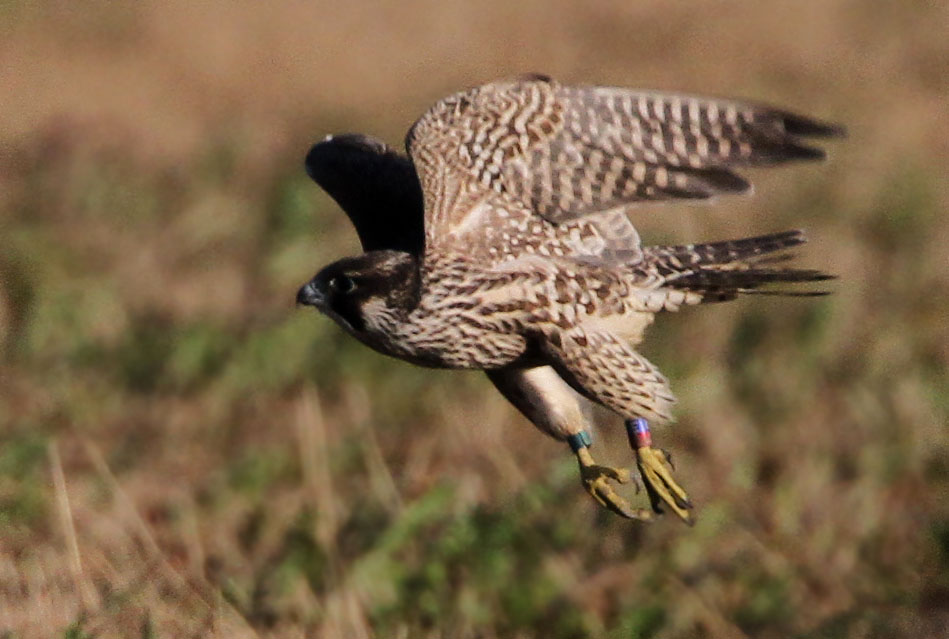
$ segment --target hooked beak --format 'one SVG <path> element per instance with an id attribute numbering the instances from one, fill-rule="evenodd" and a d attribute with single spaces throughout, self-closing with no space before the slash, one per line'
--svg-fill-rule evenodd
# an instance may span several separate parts
<path id="1" fill-rule="evenodd" d="M 307 305 L 321 308 L 325 300 L 323 293 L 317 288 L 312 280 L 299 289 L 296 298 L 297 305 Z"/>

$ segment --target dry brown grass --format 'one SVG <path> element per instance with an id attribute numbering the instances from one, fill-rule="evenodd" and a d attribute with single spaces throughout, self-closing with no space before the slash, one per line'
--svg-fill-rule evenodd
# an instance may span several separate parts
<path id="1" fill-rule="evenodd" d="M 949 623 L 949 303 L 946 96 L 949 8 L 938 2 L 551 3 L 534 0 L 518 3 L 405 2 L 382 7 L 356 3 L 163 3 L 7 4 L 0 7 L 0 208 L 0 635 L 12 637 L 627 637 L 938 637 Z M 699 503 L 700 523 L 692 530 L 668 520 L 647 528 L 604 517 L 582 496 L 571 460 L 561 446 L 540 437 L 475 374 L 422 371 L 376 356 L 348 340 L 327 322 L 291 308 L 295 288 L 321 264 L 357 247 L 345 220 L 302 174 L 301 159 L 310 142 L 331 131 L 362 130 L 396 142 L 427 103 L 462 86 L 526 71 L 544 71 L 562 80 L 741 95 L 785 105 L 848 124 L 852 136 L 833 146 L 830 163 L 759 176 L 757 196 L 708 208 L 674 207 L 636 219 L 648 241 L 712 239 L 805 226 L 814 240 L 803 260 L 841 275 L 836 295 L 826 301 L 752 300 L 662 318 L 648 338 L 648 354 L 667 370 L 681 399 L 678 425 L 658 437 L 676 452 L 681 477 Z M 622 436 L 602 414 L 601 455 L 622 461 Z"/>

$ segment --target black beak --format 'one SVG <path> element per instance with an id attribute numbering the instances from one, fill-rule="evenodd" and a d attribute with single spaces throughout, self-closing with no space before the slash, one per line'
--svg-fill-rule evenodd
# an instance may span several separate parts
<path id="1" fill-rule="evenodd" d="M 320 292 L 312 280 L 299 289 L 296 298 L 297 305 L 306 305 L 320 307 L 324 301 L 324 297 L 321 291 Z"/>

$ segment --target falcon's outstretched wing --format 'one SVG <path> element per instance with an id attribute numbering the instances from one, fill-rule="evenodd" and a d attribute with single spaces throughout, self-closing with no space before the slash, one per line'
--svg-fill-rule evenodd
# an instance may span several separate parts
<path id="1" fill-rule="evenodd" d="M 733 170 L 743 166 L 770 166 L 788 161 L 823 158 L 823 151 L 802 143 L 802 137 L 841 135 L 841 128 L 760 104 L 719 99 L 601 87 L 567 87 L 541 76 L 493 83 L 451 96 L 434 105 L 410 130 L 406 145 L 419 173 L 425 199 L 426 235 L 430 242 L 468 226 L 470 209 L 496 192 L 555 224 L 603 211 L 622 209 L 633 203 L 677 198 L 705 199 L 720 193 L 745 192 L 750 184 Z"/>
<path id="2" fill-rule="evenodd" d="M 422 193 L 415 170 L 410 159 L 376 139 L 358 133 L 328 137 L 311 148 L 305 162 L 307 172 L 343 209 L 353 223 L 365 251 L 391 249 L 421 255 L 424 245 Z"/>

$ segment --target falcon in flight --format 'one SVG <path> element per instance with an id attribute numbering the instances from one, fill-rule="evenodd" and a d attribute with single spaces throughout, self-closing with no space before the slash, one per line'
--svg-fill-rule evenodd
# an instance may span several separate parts
<path id="1" fill-rule="evenodd" d="M 599 504 L 623 516 L 647 521 L 666 507 L 690 524 L 692 503 L 672 475 L 668 453 L 652 446 L 649 424 L 670 421 L 674 398 L 666 378 L 635 349 L 657 313 L 749 294 L 818 295 L 824 292 L 789 287 L 830 277 L 819 271 L 786 267 L 781 253 L 806 241 L 797 230 L 727 241 L 671 246 L 644 246 L 627 215 L 639 203 L 678 199 L 701 200 L 751 189 L 736 169 L 823 158 L 825 153 L 802 140 L 842 134 L 838 127 L 756 103 L 614 88 L 564 85 L 541 75 L 491 83 L 444 98 L 429 109 L 408 131 L 405 155 L 370 137 L 352 134 L 328 137 L 311 149 L 305 161 L 308 174 L 333 197 L 353 222 L 365 253 L 329 264 L 298 291 L 297 303 L 315 306 L 361 342 L 382 353 L 428 367 L 484 370 L 497 389 L 543 432 L 568 443 L 579 461 L 582 483 Z M 609 408 L 623 418 L 652 509 L 632 507 L 611 485 L 630 481 L 630 472 L 594 463 L 589 428 L 581 403 L 584 398 Z"/>

